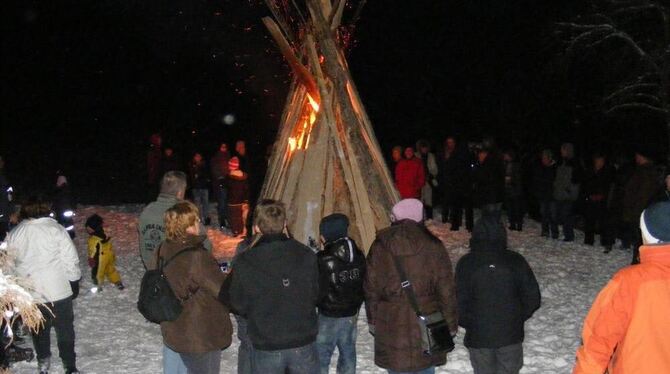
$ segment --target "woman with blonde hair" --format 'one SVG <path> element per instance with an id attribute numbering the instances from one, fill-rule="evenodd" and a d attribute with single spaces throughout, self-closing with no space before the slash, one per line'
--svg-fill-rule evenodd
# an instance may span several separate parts
<path id="1" fill-rule="evenodd" d="M 165 212 L 166 239 L 158 249 L 155 260 L 157 265 L 172 259 L 163 271 L 174 293 L 182 301 L 183 309 L 177 320 L 160 323 L 164 346 L 163 366 L 165 374 L 183 374 L 179 360 L 175 360 L 175 354 L 179 355 L 188 373 L 207 374 L 218 374 L 220 370 L 221 351 L 231 344 L 232 327 L 228 309 L 216 299 L 225 280 L 225 274 L 221 272 L 215 259 L 203 246 L 206 236 L 200 232 L 200 217 L 198 209 L 192 202 L 183 201 L 176 204 Z"/>

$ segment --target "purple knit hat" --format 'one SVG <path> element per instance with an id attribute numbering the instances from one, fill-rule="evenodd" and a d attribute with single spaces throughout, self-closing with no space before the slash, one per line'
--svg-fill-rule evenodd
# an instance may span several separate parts
<path id="1" fill-rule="evenodd" d="M 403 199 L 392 207 L 392 214 L 395 221 L 401 221 L 399 220 L 409 219 L 414 221 L 419 222 L 423 221 L 423 204 L 419 200 L 412 198 Z"/>

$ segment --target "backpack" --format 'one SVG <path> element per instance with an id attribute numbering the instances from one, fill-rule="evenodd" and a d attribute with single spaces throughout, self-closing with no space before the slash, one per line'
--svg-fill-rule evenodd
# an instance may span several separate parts
<path id="1" fill-rule="evenodd" d="M 192 247 L 181 250 L 171 257 L 166 261 L 160 258 L 160 248 L 159 246 L 157 257 L 157 269 L 146 271 L 142 279 L 140 289 L 137 305 L 139 312 L 149 321 L 155 323 L 160 323 L 166 321 L 173 321 L 178 318 L 182 310 L 182 303 L 175 295 L 169 284 L 164 272 L 165 267 L 177 257 L 187 252 L 198 250 L 198 248 Z"/>

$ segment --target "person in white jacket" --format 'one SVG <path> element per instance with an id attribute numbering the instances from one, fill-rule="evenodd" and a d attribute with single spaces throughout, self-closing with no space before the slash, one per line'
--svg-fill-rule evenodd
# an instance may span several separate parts
<path id="1" fill-rule="evenodd" d="M 78 295 L 81 276 L 77 251 L 67 231 L 55 220 L 49 217 L 50 205 L 38 197 L 30 199 L 22 208 L 21 214 L 23 221 L 9 233 L 6 240 L 8 249 L 15 257 L 15 274 L 28 279 L 32 284 L 33 288 L 30 292 L 40 305 L 45 321 L 43 328 L 33 335 L 33 341 L 38 360 L 39 373 L 48 373 L 51 355 L 50 346 L 50 337 L 51 327 L 55 327 L 59 352 L 66 374 L 78 373 L 76 365 L 73 300 Z"/>

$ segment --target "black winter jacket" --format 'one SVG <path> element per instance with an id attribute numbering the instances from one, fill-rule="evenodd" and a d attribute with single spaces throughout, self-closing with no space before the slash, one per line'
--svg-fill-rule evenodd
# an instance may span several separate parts
<path id="1" fill-rule="evenodd" d="M 504 201 L 505 185 L 505 171 L 503 163 L 496 154 L 491 153 L 482 164 L 475 167 L 473 174 L 474 189 L 473 196 L 474 201 L 477 206 L 483 206 L 489 204 L 500 203 Z"/>
<path id="2" fill-rule="evenodd" d="M 534 311 L 540 307 L 540 292 L 535 276 L 525 259 L 518 253 L 502 248 L 485 248 L 472 242 L 472 251 L 460 259 L 456 268 L 456 282 L 458 305 L 459 325 L 466 329 L 464 344 L 470 348 L 498 348 L 522 342 L 524 338 L 524 322 L 531 317 Z"/>
<path id="3" fill-rule="evenodd" d="M 317 252 L 317 258 L 319 273 L 321 297 L 318 305 L 319 313 L 329 317 L 337 318 L 354 316 L 358 312 L 364 299 L 363 282 L 366 270 L 366 260 L 364 255 L 358 248 L 353 240 L 345 237 L 325 244 L 323 251 Z"/>
<path id="4" fill-rule="evenodd" d="M 315 341 L 318 332 L 316 308 L 319 294 L 318 269 L 315 254 L 306 246 L 282 234 L 264 235 L 254 246 L 238 255 L 235 260 L 230 288 L 230 303 L 233 309 L 248 320 L 248 332 L 250 340 L 256 349 L 270 351 L 302 347 Z"/>
<path id="5" fill-rule="evenodd" d="M 553 201 L 553 186 L 556 173 L 556 165 L 546 166 L 539 164 L 535 170 L 533 175 L 532 188 L 533 194 L 538 201 L 542 202 Z"/>

